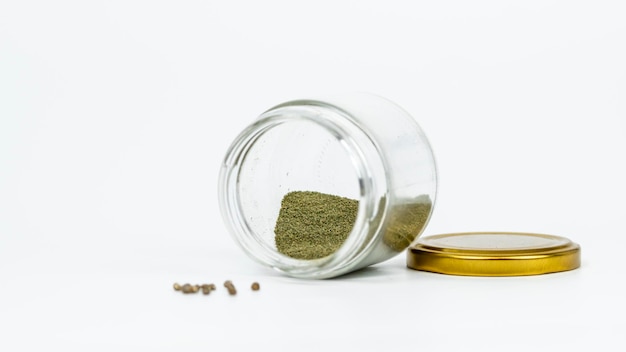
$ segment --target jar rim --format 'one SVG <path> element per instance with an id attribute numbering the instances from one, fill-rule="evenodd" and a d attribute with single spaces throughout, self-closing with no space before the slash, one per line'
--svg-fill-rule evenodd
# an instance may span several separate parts
<path id="1" fill-rule="evenodd" d="M 320 278 L 336 276 L 336 271 L 348 267 L 373 250 L 375 239 L 372 232 L 370 219 L 377 217 L 383 223 L 389 197 L 384 197 L 385 202 L 379 205 L 374 194 L 388 194 L 387 181 L 373 177 L 370 173 L 370 162 L 363 152 L 359 141 L 354 138 L 353 133 L 362 133 L 377 151 L 375 142 L 349 113 L 333 105 L 321 101 L 311 100 L 295 100 L 278 105 L 266 111 L 236 137 L 227 152 L 222 165 L 219 179 L 220 193 L 220 208 L 229 232 L 239 246 L 256 261 L 292 276 L 306 278 Z M 248 226 L 246 219 L 242 217 L 243 210 L 239 201 L 238 178 L 247 153 L 260 138 L 271 129 L 292 121 L 308 121 L 320 126 L 332 135 L 342 146 L 351 160 L 359 185 L 359 202 L 356 220 L 349 235 L 339 249 L 326 257 L 310 260 L 304 260 L 287 257 L 268 245 L 265 241 Z M 384 165 L 384 159 L 378 154 L 379 162 Z"/>

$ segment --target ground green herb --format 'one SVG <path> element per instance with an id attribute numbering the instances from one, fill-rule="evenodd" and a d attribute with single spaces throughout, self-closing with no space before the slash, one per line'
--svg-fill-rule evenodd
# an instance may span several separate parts
<path id="1" fill-rule="evenodd" d="M 275 241 L 278 252 L 293 258 L 306 260 L 317 259 L 330 255 L 340 247 L 349 235 L 356 219 L 359 202 L 355 200 L 317 192 L 303 191 L 297 191 L 286 194 L 281 203 L 281 207 L 275 228 Z M 382 238 L 383 243 L 392 250 L 399 252 L 407 248 L 421 232 L 426 224 L 432 207 L 432 203 L 426 194 L 412 199 L 401 202 L 388 210 Z M 385 200 L 381 199 L 381 209 L 384 205 Z"/>
<path id="2" fill-rule="evenodd" d="M 304 191 L 297 191 L 286 194 L 281 203 L 281 207 L 275 228 L 275 243 L 279 252 L 290 257 L 298 259 L 318 259 L 330 255 L 340 247 L 350 233 L 356 219 L 358 208 L 358 201 L 333 195 L 316 192 Z"/>
<path id="3" fill-rule="evenodd" d="M 426 224 L 432 208 L 432 203 L 427 195 L 423 195 L 406 203 L 399 204 L 393 207 L 389 213 L 389 219 L 386 225 L 383 237 L 383 242 L 389 247 L 395 251 L 400 252 L 407 248 L 421 232 Z"/>

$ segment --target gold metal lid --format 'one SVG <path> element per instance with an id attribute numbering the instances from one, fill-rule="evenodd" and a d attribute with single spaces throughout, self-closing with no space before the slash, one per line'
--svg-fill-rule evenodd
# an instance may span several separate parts
<path id="1" fill-rule="evenodd" d="M 436 235 L 422 238 L 408 249 L 407 258 L 407 266 L 413 269 L 445 274 L 475 276 L 512 276 L 533 275 L 565 271 L 575 269 L 580 266 L 580 246 L 566 238 L 552 235 L 508 232 L 469 232 Z"/>

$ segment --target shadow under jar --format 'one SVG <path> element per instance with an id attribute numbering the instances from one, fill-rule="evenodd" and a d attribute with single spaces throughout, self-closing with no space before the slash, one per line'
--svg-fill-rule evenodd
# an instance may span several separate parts
<path id="1" fill-rule="evenodd" d="M 435 199 L 437 178 L 434 157 L 427 139 L 418 125 L 408 113 L 390 101 L 375 95 L 357 93 L 333 96 L 321 99 L 289 101 L 267 110 L 237 136 L 228 150 L 222 165 L 219 181 L 219 198 L 222 215 L 231 235 L 248 256 L 260 263 L 293 277 L 322 279 L 339 276 L 388 259 L 402 252 L 420 235 L 431 215 Z M 298 259 L 286 255 L 277 250 L 275 229 L 283 198 L 293 191 L 309 191 L 348 198 L 358 201 L 358 208 L 352 229 L 337 250 L 326 256 L 314 259 Z"/>

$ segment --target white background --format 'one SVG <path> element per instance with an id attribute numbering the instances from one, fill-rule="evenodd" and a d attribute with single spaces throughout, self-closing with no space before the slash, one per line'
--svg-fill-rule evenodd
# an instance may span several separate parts
<path id="1" fill-rule="evenodd" d="M 0 350 L 126 351 L 223 350 L 435 350 L 625 350 L 624 238 L 626 123 L 626 5 L 619 1 L 439 1 L 435 2 L 297 1 L 4 1 L 0 3 Z M 437 157 L 440 179 L 436 211 L 424 235 L 449 232 L 492 230 L 539 232 L 567 236 L 583 246 L 583 267 L 572 272 L 532 277 L 504 278 L 469 278 L 423 273 L 405 269 L 403 255 L 364 271 L 333 280 L 311 281 L 286 278 L 249 260 L 225 232 L 217 205 L 217 178 L 222 157 L 234 136 L 264 110 L 286 100 L 342 91 L 367 91 L 385 96 L 409 110 L 427 134 Z M 215 282 L 219 289 L 209 296 L 185 296 L 170 289 L 173 282 Z M 235 298 L 227 295 L 220 283 L 231 278 L 241 291 Z M 249 291 L 251 281 L 261 282 L 261 292 Z"/>

